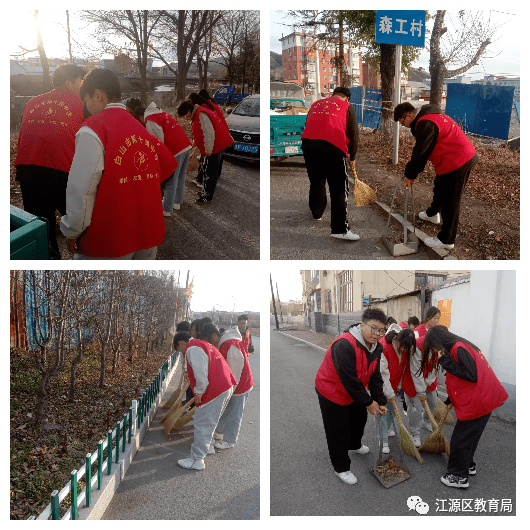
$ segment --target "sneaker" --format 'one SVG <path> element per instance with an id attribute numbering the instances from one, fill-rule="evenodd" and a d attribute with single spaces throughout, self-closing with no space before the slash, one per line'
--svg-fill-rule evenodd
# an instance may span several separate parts
<path id="1" fill-rule="evenodd" d="M 166 217 L 170 217 L 171 216 L 171 212 L 163 211 L 163 215 Z"/>
<path id="2" fill-rule="evenodd" d="M 199 198 L 195 201 L 197 205 L 198 204 L 204 204 L 211 203 L 212 201 L 212 199 L 207 199 L 209 198 L 203 196 Z"/>
<path id="3" fill-rule="evenodd" d="M 224 435 L 224 434 L 213 433 L 215 434 L 213 436 L 215 440 L 222 440 Z"/>
<path id="4" fill-rule="evenodd" d="M 174 203 L 173 208 L 173 210 L 180 210 L 181 206 L 181 204 L 179 203 Z"/>
<path id="5" fill-rule="evenodd" d="M 214 443 L 215 447 L 222 450 L 233 448 L 235 445 L 236 444 L 231 444 L 225 441 L 219 441 Z"/>
<path id="6" fill-rule="evenodd" d="M 432 433 L 433 431 L 433 430 L 432 426 L 430 422 L 423 421 L 422 424 L 423 428 L 427 429 L 428 431 Z"/>
<path id="7" fill-rule="evenodd" d="M 348 484 L 352 485 L 356 483 L 357 483 L 357 479 L 354 474 L 350 471 L 346 471 L 346 472 L 339 473 L 335 472 L 336 475 L 343 481 Z"/>
<path id="8" fill-rule="evenodd" d="M 419 214 L 419 218 L 425 221 L 428 221 L 434 224 L 440 225 L 441 221 L 440 213 L 438 213 L 433 216 L 429 216 L 424 212 L 420 212 Z"/>
<path id="9" fill-rule="evenodd" d="M 181 467 L 185 469 L 198 470 L 203 470 L 205 467 L 204 460 L 202 459 L 198 459 L 190 457 L 189 458 L 178 460 L 177 464 Z"/>
<path id="10" fill-rule="evenodd" d="M 313 220 L 316 221 L 321 221 L 322 219 L 322 217 L 318 218 L 313 217 Z"/>
<path id="11" fill-rule="evenodd" d="M 211 455 L 216 453 L 215 450 L 214 444 L 210 444 L 207 452 L 208 455 Z"/>
<path id="12" fill-rule="evenodd" d="M 387 442 L 384 442 L 383 444 L 382 453 L 383 453 L 387 454 L 391 452 L 390 451 L 389 446 Z"/>
<path id="13" fill-rule="evenodd" d="M 391 437 L 395 437 L 396 435 L 394 431 L 393 430 L 389 430 L 388 432 L 388 436 Z"/>
<path id="14" fill-rule="evenodd" d="M 427 237 L 429 238 L 425 238 L 424 242 L 428 247 L 433 248 L 440 248 L 448 250 L 450 250 L 454 248 L 454 244 L 447 244 L 443 243 L 436 237 Z"/>
<path id="15" fill-rule="evenodd" d="M 421 446 L 421 441 L 419 436 L 414 436 L 413 438 L 413 442 L 415 446 L 417 448 Z"/>
<path id="16" fill-rule="evenodd" d="M 476 475 L 476 466 L 474 463 L 469 469 L 469 475 Z"/>
<path id="17" fill-rule="evenodd" d="M 465 478 L 459 477 L 449 473 L 447 473 L 441 477 L 441 482 L 447 486 L 451 487 L 460 488 L 469 488 L 469 481 Z"/>
<path id="18" fill-rule="evenodd" d="M 201 182 L 196 178 L 191 181 L 196 184 L 198 186 L 202 188 L 203 187 L 203 183 Z"/>
<path id="19" fill-rule="evenodd" d="M 367 454 L 369 451 L 369 447 L 362 445 L 361 446 L 359 449 L 353 450 L 351 451 L 360 454 Z"/>
<path id="20" fill-rule="evenodd" d="M 351 241 L 359 240 L 360 236 L 351 232 L 349 229 L 346 233 L 342 234 L 331 234 L 332 237 L 345 240 L 353 240 Z"/>

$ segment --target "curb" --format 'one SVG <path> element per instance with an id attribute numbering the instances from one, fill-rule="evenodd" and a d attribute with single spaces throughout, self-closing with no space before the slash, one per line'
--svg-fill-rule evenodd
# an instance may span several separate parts
<path id="1" fill-rule="evenodd" d="M 126 450 L 117 463 L 112 462 L 112 470 L 110 475 L 104 475 L 101 489 L 92 489 L 91 507 L 78 507 L 78 520 L 100 520 L 104 514 L 135 456 L 157 412 L 164 395 L 171 380 L 180 362 L 176 362 L 163 383 L 163 389 L 154 402 L 144 420 L 140 429 L 135 432 L 131 439 L 131 443 Z"/>
<path id="2" fill-rule="evenodd" d="M 281 334 L 282 334 L 298 341 L 302 342 L 306 344 L 314 347 L 324 352 L 328 351 L 326 349 L 307 341 L 298 337 L 293 336 L 287 333 L 280 331 L 277 332 Z"/>

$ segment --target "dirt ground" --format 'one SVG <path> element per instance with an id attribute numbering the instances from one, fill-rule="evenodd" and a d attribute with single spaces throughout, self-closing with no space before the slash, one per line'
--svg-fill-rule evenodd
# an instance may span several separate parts
<path id="1" fill-rule="evenodd" d="M 463 197 L 459 228 L 455 248 L 452 253 L 459 259 L 511 260 L 520 258 L 520 152 L 509 148 L 504 145 L 488 145 L 477 139 L 471 138 L 479 157 L 479 162 L 472 171 Z M 395 167 L 392 163 L 392 145 L 382 146 L 380 142 L 380 130 L 365 129 L 361 131 L 358 153 L 356 159 L 362 162 L 363 168 L 362 172 L 358 169 L 358 177 L 376 192 L 377 200 L 390 206 L 396 183 L 402 180 L 406 164 L 410 159 L 415 140 L 409 130 L 402 130 L 400 138 L 399 162 Z M 417 213 L 426 209 L 430 205 L 435 174 L 433 165 L 429 161 L 424 172 L 419 175 L 413 189 L 414 209 Z M 438 228 L 430 223 L 424 223 L 416 217 L 416 226 L 431 236 L 437 235 Z M 402 213 L 404 195 L 401 191 L 396 194 L 394 210 Z M 377 205 L 372 203 L 371 208 L 382 211 Z M 409 205 L 409 221 L 411 210 Z"/>

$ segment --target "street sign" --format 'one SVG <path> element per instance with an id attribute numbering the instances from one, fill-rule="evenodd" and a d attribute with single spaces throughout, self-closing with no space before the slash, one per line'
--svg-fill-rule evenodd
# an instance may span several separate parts
<path id="1" fill-rule="evenodd" d="M 412 46 L 424 47 L 425 43 L 425 24 L 426 12 L 422 10 L 409 10 L 399 11 L 389 10 L 379 11 L 376 12 L 376 43 L 383 43 Z"/>

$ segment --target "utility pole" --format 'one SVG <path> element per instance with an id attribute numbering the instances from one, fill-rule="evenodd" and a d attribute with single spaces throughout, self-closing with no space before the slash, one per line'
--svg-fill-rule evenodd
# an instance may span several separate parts
<path id="1" fill-rule="evenodd" d="M 270 274 L 270 282 L 272 298 L 273 307 L 276 325 L 276 329 L 279 330 L 279 325 L 276 308 L 274 297 L 273 286 L 272 280 L 272 276 Z"/>
<path id="2" fill-rule="evenodd" d="M 71 47 L 70 29 L 69 22 L 69 12 L 70 11 L 66 10 L 67 22 L 68 46 L 69 48 L 69 62 L 72 63 L 73 63 L 73 61 Z"/>
<path id="3" fill-rule="evenodd" d="M 277 297 L 280 311 L 280 317 L 282 324 L 283 322 L 283 317 L 281 305 L 281 302 L 279 298 L 278 287 L 276 282 L 277 293 Z"/>
<path id="4" fill-rule="evenodd" d="M 314 9 L 314 37 L 313 42 L 315 53 L 315 80 L 316 88 L 315 93 L 313 99 L 313 103 L 321 99 L 320 85 L 319 64 L 319 55 L 317 39 L 317 19 L 318 11 Z"/>

